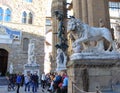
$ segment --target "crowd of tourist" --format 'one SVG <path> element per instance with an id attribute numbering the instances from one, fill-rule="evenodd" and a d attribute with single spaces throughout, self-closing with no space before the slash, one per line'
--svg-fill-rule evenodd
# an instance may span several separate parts
<path id="1" fill-rule="evenodd" d="M 56 73 L 49 73 L 45 75 L 45 73 L 42 73 L 41 78 L 41 86 L 43 89 L 47 87 L 45 86 L 48 86 L 48 89 L 47 90 L 51 93 L 67 93 L 68 85 L 68 77 L 66 72 L 60 72 Z"/>
<path id="2" fill-rule="evenodd" d="M 51 93 L 67 93 L 68 85 L 68 77 L 66 72 L 50 73 L 46 74 L 43 72 L 39 77 L 36 72 L 32 74 L 30 73 L 26 74 L 28 75 L 19 74 L 11 75 L 8 77 L 9 83 L 8 85 L 11 86 L 11 87 L 14 91 L 15 85 L 16 87 L 16 93 L 20 93 L 19 92 L 20 87 L 24 87 L 24 91 L 28 93 L 30 93 L 32 90 L 32 93 L 38 93 L 37 91 L 39 87 L 39 84 L 42 88 L 42 92 L 46 92 L 43 90 L 46 90 Z"/>
<path id="3" fill-rule="evenodd" d="M 45 84 L 43 83 L 47 83 L 45 85 L 47 85 L 49 86 L 48 91 L 51 93 L 67 93 L 68 83 L 68 77 L 66 72 L 59 72 L 57 73 L 52 73 L 46 74 L 46 78 L 45 82 L 40 82 L 42 83 L 40 84 L 43 85 Z M 44 75 L 44 74 L 45 73 L 41 74 Z M 44 87 L 43 86 L 43 88 L 44 88 Z"/>

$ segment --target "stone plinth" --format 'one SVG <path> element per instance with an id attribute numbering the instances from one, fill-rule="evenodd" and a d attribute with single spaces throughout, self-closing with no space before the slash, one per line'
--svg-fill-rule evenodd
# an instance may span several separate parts
<path id="1" fill-rule="evenodd" d="M 25 64 L 24 67 L 24 75 L 27 75 L 27 73 L 31 73 L 34 74 L 32 73 L 37 72 L 38 77 L 40 74 L 40 70 L 39 72 L 40 66 L 41 65 L 35 64 Z"/>
<path id="2" fill-rule="evenodd" d="M 76 89 L 72 87 L 72 82 L 74 82 L 77 86 L 80 89 L 86 91 L 96 91 L 96 87 L 98 87 L 103 91 L 117 91 L 119 90 L 118 87 L 113 88 L 120 80 L 120 62 L 120 54 L 118 53 L 113 53 L 107 52 L 105 53 L 76 53 L 72 55 L 71 55 L 70 59 L 70 63 L 69 61 L 67 66 L 68 68 L 69 81 L 68 92 L 68 93 L 80 93 Z M 72 91 L 73 88 L 73 92 Z M 118 92 L 120 93 L 120 91 Z"/>

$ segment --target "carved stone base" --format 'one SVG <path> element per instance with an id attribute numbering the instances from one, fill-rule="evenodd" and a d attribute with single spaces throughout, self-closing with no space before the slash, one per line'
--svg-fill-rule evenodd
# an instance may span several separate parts
<path id="1" fill-rule="evenodd" d="M 62 67 L 60 68 L 56 68 L 56 71 L 62 71 L 68 69 L 66 67 Z"/>
<path id="2" fill-rule="evenodd" d="M 118 86 L 116 88 L 117 83 L 120 83 L 120 53 L 112 53 L 108 52 L 110 53 L 99 54 L 89 53 L 76 53 L 74 54 L 70 57 L 71 59 L 67 66 L 68 67 L 67 72 L 68 72 L 69 80 L 68 93 L 80 93 L 77 89 L 72 86 L 73 82 L 74 82 L 79 89 L 86 91 L 96 91 L 96 87 L 100 88 L 100 90 L 105 91 L 113 91 L 119 93 L 120 93 Z M 114 86 L 114 90 L 113 88 Z"/>
<path id="3" fill-rule="evenodd" d="M 39 69 L 41 67 L 37 64 L 25 64 L 24 67 L 24 75 L 28 75 L 26 74 L 29 73 L 33 74 L 35 71 L 39 77 L 40 76 L 40 72 Z"/>

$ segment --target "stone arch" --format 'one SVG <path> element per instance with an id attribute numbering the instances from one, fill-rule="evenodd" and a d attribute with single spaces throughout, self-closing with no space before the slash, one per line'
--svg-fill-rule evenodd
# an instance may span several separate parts
<path id="1" fill-rule="evenodd" d="M 4 45 L 5 44 L 1 45 L 0 44 L 0 49 L 6 49 L 4 50 L 8 51 L 9 54 L 11 50 L 10 46 Z"/>

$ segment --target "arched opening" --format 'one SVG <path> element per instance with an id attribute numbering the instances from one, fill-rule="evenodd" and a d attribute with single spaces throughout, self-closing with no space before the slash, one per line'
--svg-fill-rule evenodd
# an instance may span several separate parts
<path id="1" fill-rule="evenodd" d="M 0 49 L 0 72 L 1 76 L 5 76 L 5 74 L 7 70 L 8 57 L 8 51 L 7 51 L 4 49 Z"/>

